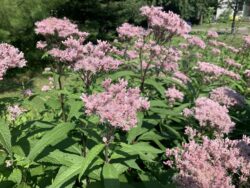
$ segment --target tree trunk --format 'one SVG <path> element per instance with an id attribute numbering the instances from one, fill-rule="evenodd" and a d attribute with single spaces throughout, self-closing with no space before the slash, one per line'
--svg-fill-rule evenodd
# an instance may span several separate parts
<path id="1" fill-rule="evenodd" d="M 238 12 L 239 0 L 236 0 L 234 10 L 232 23 L 231 28 L 231 34 L 234 34 L 235 32 L 236 17 Z"/>

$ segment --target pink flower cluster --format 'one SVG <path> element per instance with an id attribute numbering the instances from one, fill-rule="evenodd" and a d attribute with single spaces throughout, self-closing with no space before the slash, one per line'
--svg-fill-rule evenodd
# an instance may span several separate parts
<path id="1" fill-rule="evenodd" d="M 190 45 L 200 47 L 198 48 L 205 49 L 206 47 L 206 45 L 204 41 L 198 37 L 196 36 L 188 36 L 187 40 Z"/>
<path id="2" fill-rule="evenodd" d="M 216 48 L 212 48 L 212 52 L 214 55 L 218 55 L 222 52 L 220 50 Z"/>
<path id="3" fill-rule="evenodd" d="M 66 18 L 60 19 L 54 17 L 50 17 L 40 21 L 36 22 L 35 25 L 36 26 L 35 30 L 36 34 L 40 34 L 44 36 L 57 35 L 60 37 L 65 38 L 69 36 L 76 35 L 81 37 L 85 37 L 89 34 L 88 33 L 79 31 L 79 30 L 76 24 L 73 24 L 70 20 Z M 40 47 L 45 46 L 40 43 L 39 42 L 38 47 Z"/>
<path id="4" fill-rule="evenodd" d="M 250 70 L 248 68 L 247 71 L 246 69 L 244 73 L 247 78 L 250 78 Z"/>
<path id="5" fill-rule="evenodd" d="M 32 90 L 31 89 L 27 89 L 23 91 L 24 98 L 25 97 L 29 97 L 33 95 L 34 94 Z"/>
<path id="6" fill-rule="evenodd" d="M 54 87 L 55 89 L 54 79 L 51 77 L 49 77 L 48 80 L 49 80 L 49 84 L 47 85 L 43 85 L 41 89 L 41 91 L 47 92 L 53 89 Z"/>
<path id="7" fill-rule="evenodd" d="M 233 72 L 225 69 L 221 67 L 210 63 L 204 62 L 198 62 L 198 66 L 197 69 L 201 72 L 217 77 L 224 75 L 232 78 L 233 79 L 239 80 L 240 79 L 240 75 Z"/>
<path id="8" fill-rule="evenodd" d="M 239 106 L 243 106 L 245 104 L 245 100 L 244 97 L 235 91 L 227 87 L 218 87 L 220 88 L 213 89 L 211 93 L 210 94 L 210 98 L 215 101 L 221 104 L 221 105 L 225 105 L 227 107 Z"/>
<path id="9" fill-rule="evenodd" d="M 120 38 L 127 38 L 129 39 L 135 37 L 141 37 L 146 35 L 146 30 L 145 30 L 141 27 L 135 26 L 128 23 L 124 23 L 119 27 L 118 26 L 117 31 L 118 33 Z"/>
<path id="10" fill-rule="evenodd" d="M 37 50 L 38 49 L 42 49 L 41 50 L 46 48 L 47 46 L 47 42 L 43 41 L 38 41 L 36 45 Z"/>
<path id="11" fill-rule="evenodd" d="M 207 36 L 211 38 L 218 38 L 219 37 L 217 32 L 215 31 L 210 30 L 209 32 L 208 30 Z"/>
<path id="12" fill-rule="evenodd" d="M 122 64 L 122 62 L 115 59 L 111 56 L 109 54 L 111 53 L 112 49 L 111 45 L 107 42 L 103 41 L 99 41 L 96 45 L 90 42 L 85 45 L 82 44 L 85 38 L 75 39 L 72 37 L 70 37 L 61 43 L 66 46 L 63 50 L 56 48 L 51 49 L 48 53 L 53 57 L 62 62 L 70 62 L 75 71 L 89 71 L 93 73 L 94 73 L 98 72 L 102 70 L 105 71 L 114 70 L 118 69 L 118 66 Z"/>
<path id="13" fill-rule="evenodd" d="M 184 84 L 187 84 L 190 80 L 190 78 L 188 77 L 183 73 L 179 71 L 175 71 L 177 72 L 174 72 L 173 77 L 173 79 L 178 81 Z"/>
<path id="14" fill-rule="evenodd" d="M 137 88 L 131 88 L 127 89 L 127 85 L 128 85 L 127 81 L 123 80 L 119 80 L 119 83 L 115 84 L 111 84 L 111 80 L 109 78 L 103 82 L 103 86 L 105 91 L 101 93 L 88 96 L 84 93 L 81 98 L 85 104 L 86 111 L 85 111 L 88 115 L 92 114 L 96 114 L 101 118 L 101 122 L 108 123 L 112 126 L 117 128 L 121 128 L 122 130 L 127 131 L 136 126 L 137 122 L 137 117 L 136 115 L 137 111 L 144 109 L 148 109 L 150 104 L 146 99 L 140 96 L 140 90 Z"/>
<path id="15" fill-rule="evenodd" d="M 174 86 L 173 88 L 168 88 L 165 92 L 165 94 L 168 99 L 170 103 L 171 104 L 175 103 L 177 101 L 183 101 L 184 95 L 181 91 L 177 90 Z"/>
<path id="16" fill-rule="evenodd" d="M 228 44 L 215 40 L 209 40 L 209 44 L 216 47 L 226 47 L 227 45 Z"/>
<path id="17" fill-rule="evenodd" d="M 115 59 L 110 55 L 109 55 L 112 50 L 112 48 L 110 44 L 104 41 L 98 41 L 98 45 L 94 45 L 91 43 L 89 43 L 84 46 L 83 52 L 79 58 L 74 65 L 74 70 L 79 71 L 79 70 L 88 71 L 95 73 L 101 71 L 117 70 L 118 68 L 122 63 L 121 61 Z"/>
<path id="18" fill-rule="evenodd" d="M 224 61 L 227 63 L 227 64 L 234 67 L 240 68 L 243 66 L 240 64 L 235 62 L 235 60 L 228 58 Z"/>
<path id="19" fill-rule="evenodd" d="M 143 61 L 143 68 L 147 67 L 148 63 L 150 68 L 156 67 L 157 68 L 164 71 L 169 72 L 177 71 L 179 66 L 177 62 L 181 59 L 181 55 L 182 55 L 181 51 L 176 48 L 167 47 L 157 44 L 157 42 L 153 40 L 150 40 L 144 43 L 145 42 L 141 39 L 137 39 L 139 40 L 135 41 L 133 53 L 138 57 L 140 53 Z"/>
<path id="20" fill-rule="evenodd" d="M 209 188 L 213 187 L 218 188 L 234 188 L 233 183 L 249 186 L 248 181 L 250 174 L 250 138 L 243 136 L 243 139 L 239 140 L 235 140 L 223 139 L 219 138 L 214 140 L 211 140 L 206 137 L 203 137 L 202 143 L 199 144 L 192 140 L 189 143 L 183 144 L 182 148 L 175 148 L 166 150 L 166 155 L 169 159 L 165 164 L 177 169 L 178 173 L 175 178 L 175 180 L 180 187 L 191 188 Z M 235 177 L 239 178 L 237 181 Z"/>
<path id="21" fill-rule="evenodd" d="M 246 46 L 250 46 L 250 35 L 246 36 L 243 38 Z"/>
<path id="22" fill-rule="evenodd" d="M 142 15 L 146 16 L 148 19 L 149 26 L 153 28 L 156 31 L 160 29 L 161 31 L 162 29 L 168 32 L 172 35 L 172 34 L 179 35 L 183 36 L 187 34 L 191 31 L 191 27 L 182 19 L 176 14 L 170 11 L 168 12 L 164 12 L 161 7 L 156 7 L 150 6 L 152 7 L 146 6 L 145 6 L 140 9 Z"/>
<path id="23" fill-rule="evenodd" d="M 202 98 L 198 98 L 195 102 L 195 106 L 191 109 L 187 109 L 184 111 L 184 115 L 188 116 L 192 116 L 197 120 L 198 120 L 199 124 L 201 127 L 205 127 L 211 130 L 213 130 L 216 136 L 222 136 L 223 134 L 227 134 L 234 128 L 235 124 L 231 119 L 228 113 L 228 109 L 224 106 L 222 106 L 217 102 L 205 97 L 200 97 Z"/>
<path id="24" fill-rule="evenodd" d="M 26 61 L 24 58 L 24 54 L 18 50 L 18 49 L 13 46 L 6 43 L 1 43 L 0 46 L 0 80 L 2 80 L 4 75 L 5 75 L 7 70 L 11 68 L 15 68 L 18 67 L 20 68 L 25 66 L 26 65 Z"/>
<path id="25" fill-rule="evenodd" d="M 160 56 L 156 57 L 155 63 L 156 67 L 157 67 L 167 72 L 173 72 L 177 71 L 179 67 L 178 62 L 181 58 L 181 54 L 179 50 L 178 49 L 171 48 L 163 50 Z"/>
<path id="26" fill-rule="evenodd" d="M 20 115 L 26 111 L 25 109 L 21 108 L 17 105 L 13 105 L 15 106 L 9 106 L 7 109 L 7 110 L 10 115 L 10 120 L 15 121 Z"/>

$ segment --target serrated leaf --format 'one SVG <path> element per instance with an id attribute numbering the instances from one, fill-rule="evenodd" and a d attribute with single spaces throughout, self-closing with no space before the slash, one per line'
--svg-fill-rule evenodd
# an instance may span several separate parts
<path id="1" fill-rule="evenodd" d="M 118 173 L 114 165 L 113 164 L 105 163 L 104 165 L 102 174 L 103 176 L 105 188 L 118 188 L 120 187 L 120 183 L 118 177 Z"/>
<path id="2" fill-rule="evenodd" d="M 45 134 L 31 149 L 29 154 L 27 158 L 32 161 L 42 152 L 45 147 L 50 145 L 54 145 L 60 142 L 66 138 L 69 131 L 73 129 L 74 127 L 72 124 L 68 123 L 61 123 L 63 124 L 59 124 L 51 130 L 45 133 Z"/>
<path id="3" fill-rule="evenodd" d="M 137 137 L 142 134 L 148 131 L 148 129 L 139 127 L 134 127 L 136 128 L 131 128 L 133 129 L 129 130 L 127 138 L 128 144 L 131 144 L 136 138 Z"/>
<path id="4" fill-rule="evenodd" d="M 12 151 L 11 146 L 12 148 L 11 141 L 11 135 L 10 130 L 8 126 L 4 121 L 4 120 L 1 119 L 0 122 L 0 143 L 8 153 L 8 154 L 12 155 Z"/>
<path id="5" fill-rule="evenodd" d="M 81 177 L 87 169 L 92 162 L 98 155 L 103 149 L 105 145 L 103 144 L 99 144 L 92 148 L 87 154 L 85 158 L 84 158 L 80 161 L 75 161 L 75 164 L 71 166 L 65 170 L 61 173 L 57 175 L 54 181 L 51 186 L 48 187 L 53 188 L 58 188 L 66 182 L 78 174 L 80 178 Z"/>
<path id="6" fill-rule="evenodd" d="M 162 140 L 166 138 L 162 136 L 161 136 L 155 132 L 154 131 L 150 131 L 148 132 L 147 132 L 141 135 L 138 139 L 138 142 L 140 140 L 144 140 L 148 141 L 151 140 Z"/>
<path id="7" fill-rule="evenodd" d="M 145 84 L 152 86 L 157 90 L 155 91 L 158 91 L 164 99 L 165 97 L 165 88 L 158 82 L 153 79 L 147 79 L 145 82 Z"/>
<path id="8" fill-rule="evenodd" d="M 123 143 L 121 143 L 121 147 L 120 149 L 121 151 L 126 153 L 130 155 L 138 155 L 144 160 L 152 161 L 153 159 L 157 157 L 158 154 L 163 152 L 163 151 L 156 148 L 155 148 L 148 143 L 146 142 L 141 142 L 131 145 Z"/>
<path id="9" fill-rule="evenodd" d="M 15 182 L 16 184 L 20 184 L 22 180 L 22 173 L 20 169 L 15 168 L 12 172 L 8 178 L 8 180 Z"/>
<path id="10" fill-rule="evenodd" d="M 55 164 L 67 166 L 69 166 L 73 165 L 75 161 L 79 161 L 83 158 L 82 157 L 74 154 L 65 153 L 61 151 L 57 150 L 54 151 L 50 153 L 45 157 L 40 160 L 39 161 L 39 162 L 43 162 Z"/>

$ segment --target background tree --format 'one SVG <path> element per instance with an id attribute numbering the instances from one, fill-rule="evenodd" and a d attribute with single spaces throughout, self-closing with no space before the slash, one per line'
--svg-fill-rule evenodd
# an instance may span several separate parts
<path id="1" fill-rule="evenodd" d="M 241 6 L 242 8 L 243 4 L 244 6 L 245 0 L 229 0 L 228 3 L 229 9 L 230 7 L 233 11 L 233 15 L 231 27 L 231 32 L 232 34 L 235 33 L 235 29 L 236 17 L 240 9 Z"/>

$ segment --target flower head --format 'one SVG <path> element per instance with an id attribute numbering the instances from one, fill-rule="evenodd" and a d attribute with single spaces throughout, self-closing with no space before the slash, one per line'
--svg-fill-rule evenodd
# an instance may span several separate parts
<path id="1" fill-rule="evenodd" d="M 221 87 L 214 89 L 210 94 L 210 98 L 215 101 L 219 103 L 228 107 L 237 106 L 241 106 L 245 104 L 245 101 L 244 97 L 235 91 L 227 87 Z"/>
<path id="2" fill-rule="evenodd" d="M 137 88 L 131 88 L 127 89 L 127 85 L 128 85 L 127 81 L 123 80 L 119 80 L 118 84 L 111 84 L 111 80 L 108 79 L 103 82 L 103 86 L 105 91 L 101 93 L 88 96 L 84 93 L 81 98 L 85 104 L 86 111 L 85 112 L 90 115 L 91 114 L 97 114 L 100 118 L 101 122 L 108 123 L 114 127 L 120 128 L 123 130 L 127 131 L 136 126 L 137 120 L 136 113 L 140 110 L 149 108 L 149 102 L 144 98 L 140 96 L 140 90 Z"/>
<path id="3" fill-rule="evenodd" d="M 49 17 L 41 21 L 36 22 L 35 25 L 36 26 L 35 30 L 36 34 L 40 34 L 44 36 L 57 35 L 60 37 L 65 38 L 72 35 L 76 35 L 81 37 L 85 37 L 89 34 L 88 33 L 79 31 L 79 30 L 76 24 L 73 24 L 69 19 L 65 18 L 61 19 L 53 17 Z"/>
<path id="4" fill-rule="evenodd" d="M 7 110 L 10 115 L 10 119 L 13 121 L 17 119 L 22 113 L 26 111 L 26 110 L 22 108 L 17 105 L 13 105 L 15 106 L 9 106 Z"/>
<path id="5" fill-rule="evenodd" d="M 182 19 L 181 20 L 180 16 L 170 11 L 168 12 L 164 12 L 161 7 L 156 7 L 150 6 L 152 7 L 147 6 L 143 6 L 140 10 L 142 15 L 147 17 L 148 19 L 149 26 L 156 30 L 161 29 L 162 29 L 170 33 L 171 34 L 177 35 L 184 36 L 190 32 L 191 31 L 191 27 Z"/>
<path id="6" fill-rule="evenodd" d="M 24 58 L 24 54 L 21 52 L 16 48 L 11 45 L 10 45 L 6 43 L 1 43 L 0 46 L 0 80 L 2 80 L 4 75 L 5 75 L 7 70 L 11 68 L 15 68 L 18 67 L 20 68 L 25 66 L 26 65 L 26 61 Z"/>
<path id="7" fill-rule="evenodd" d="M 184 95 L 181 91 L 177 90 L 174 86 L 173 88 L 168 88 L 165 92 L 165 94 L 171 104 L 175 103 L 175 101 L 183 101 Z"/>

